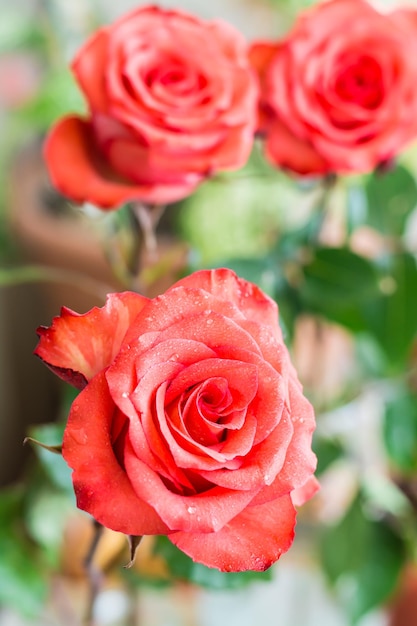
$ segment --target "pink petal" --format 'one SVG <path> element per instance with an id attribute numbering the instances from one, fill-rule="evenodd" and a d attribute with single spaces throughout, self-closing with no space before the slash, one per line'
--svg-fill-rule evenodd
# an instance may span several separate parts
<path id="1" fill-rule="evenodd" d="M 85 314 L 80 315 L 63 306 L 60 316 L 54 318 L 50 328 L 40 327 L 37 332 L 40 338 L 35 354 L 41 358 L 58 376 L 80 388 L 97 373 L 110 365 L 118 352 L 125 335 L 133 320 L 147 303 L 148 299 L 136 293 L 130 292 L 107 295 L 106 304 L 101 308 L 95 307 Z"/>
<path id="2" fill-rule="evenodd" d="M 106 28 L 102 28 L 95 33 L 78 52 L 71 66 L 74 74 L 80 86 L 88 101 L 90 110 L 96 112 L 104 112 L 107 110 L 108 102 L 106 91 L 106 75 L 108 40 L 109 36 Z"/>
<path id="3" fill-rule="evenodd" d="M 297 488 L 291 492 L 291 498 L 294 506 L 300 506 L 312 498 L 320 489 L 320 485 L 318 481 L 315 476 L 311 476 L 303 486 Z"/>
<path id="4" fill-rule="evenodd" d="M 179 494 L 167 487 L 159 475 L 137 457 L 129 441 L 127 439 L 124 458 L 127 473 L 131 483 L 140 500 L 144 500 L 155 510 L 166 525 L 173 531 L 195 532 L 204 533 L 218 531 L 249 504 L 257 492 L 244 490 L 236 491 L 219 487 L 214 487 L 200 494 L 186 496 Z"/>
<path id="5" fill-rule="evenodd" d="M 211 533 L 205 533 L 179 532 L 168 535 L 169 539 L 180 549 L 195 561 L 222 571 L 233 572 L 250 570 L 257 571 L 264 571 L 280 558 L 281 554 L 287 551 L 293 542 L 295 521 L 295 510 L 289 496 L 285 496 L 272 502 L 258 506 L 249 506 L 217 532 Z"/>
<path id="6" fill-rule="evenodd" d="M 290 170 L 302 175 L 323 175 L 331 172 L 331 168 L 317 152 L 311 144 L 299 137 L 295 135 L 282 123 L 278 119 L 274 119 L 269 126 L 267 133 L 266 144 L 266 156 L 273 164 Z"/>
<path id="7" fill-rule="evenodd" d="M 280 45 L 276 42 L 256 41 L 258 42 L 253 42 L 249 50 L 249 59 L 260 78 L 262 83 L 271 61 L 277 52 Z"/>
<path id="8" fill-rule="evenodd" d="M 89 202 L 98 206 L 103 209 L 114 209 L 128 201 L 141 200 L 149 204 L 163 204 L 176 201 L 188 195 L 190 191 L 189 185 L 178 185 L 161 182 L 157 184 L 139 184 L 124 178 L 110 166 L 96 144 L 92 126 L 89 121 L 77 116 L 69 116 L 61 119 L 52 129 L 48 136 L 44 150 L 45 158 L 53 185 L 64 195 L 79 203 Z"/>
<path id="9" fill-rule="evenodd" d="M 210 270 L 202 270 L 194 273 L 177 282 L 171 289 L 179 287 L 185 287 L 203 290 L 211 294 L 218 300 L 234 304 L 243 314 L 248 319 L 264 325 L 268 325 L 281 335 L 278 325 L 278 311 L 276 303 L 257 286 L 239 277 L 232 271 L 225 268 Z"/>
<path id="10" fill-rule="evenodd" d="M 110 396 L 105 378 L 104 372 L 100 372 L 79 395 L 73 403 L 64 435 L 63 446 L 63 457 L 73 470 L 73 482 L 79 508 L 88 512 L 99 522 L 108 528 L 130 535 L 137 535 L 166 533 L 167 528 L 153 508 L 137 496 L 125 472 L 119 463 L 112 448 L 111 431 L 117 410 Z"/>

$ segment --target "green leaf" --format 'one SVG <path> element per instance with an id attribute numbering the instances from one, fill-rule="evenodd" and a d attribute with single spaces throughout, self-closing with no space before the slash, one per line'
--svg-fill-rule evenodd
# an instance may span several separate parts
<path id="1" fill-rule="evenodd" d="M 0 31 L 0 55 L 12 51 L 17 50 L 21 51 L 25 47 L 30 47 L 42 43 L 43 39 L 43 35 L 39 27 L 39 23 L 31 18 L 29 10 L 28 15 L 17 8 L 3 5 L 1 10 Z"/>
<path id="2" fill-rule="evenodd" d="M 40 569 L 30 550 L 21 545 L 16 545 L 17 539 L 10 536 L 5 538 L 3 533 L 0 537 L 0 550 L 2 556 L 0 560 L 0 578 L 2 582 L 0 586 L 0 604 L 9 606 L 28 616 L 34 616 L 39 615 L 44 605 L 47 591 L 47 586 L 44 574 Z"/>
<path id="3" fill-rule="evenodd" d="M 399 165 L 390 171 L 377 171 L 368 178 L 366 185 L 366 193 L 368 209 L 368 225 L 389 236 L 398 236 L 403 233 L 407 218 L 416 206 L 417 202 L 417 187 L 415 179 L 405 167 Z"/>
<path id="4" fill-rule="evenodd" d="M 170 572 L 175 578 L 189 581 L 207 588 L 224 590 L 231 589 L 236 589 L 246 585 L 252 582 L 263 581 L 268 581 L 272 579 L 272 573 L 270 569 L 265 572 L 258 572 L 224 573 L 195 562 L 176 547 L 164 536 L 158 536 L 156 541 L 155 552 L 163 557 L 166 561 Z"/>
<path id="5" fill-rule="evenodd" d="M 68 69 L 50 72 L 41 89 L 34 99 L 15 112 L 15 118 L 21 124 L 31 125 L 36 128 L 46 131 L 56 119 L 68 113 L 68 111 L 82 113 L 85 111 L 85 105 L 83 99 L 71 73 Z"/>
<path id="6" fill-rule="evenodd" d="M 33 449 L 40 461 L 43 468 L 53 484 L 68 494 L 73 494 L 73 490 L 71 476 L 71 471 L 61 455 L 53 453 L 34 444 Z M 61 444 L 65 425 L 61 423 L 54 423 L 33 427 L 30 431 L 30 436 L 40 441 L 45 444 L 53 446 Z"/>
<path id="7" fill-rule="evenodd" d="M 317 457 L 317 465 L 316 474 L 319 475 L 326 471 L 332 464 L 344 455 L 344 449 L 342 445 L 338 440 L 325 438 L 316 434 L 313 438 L 313 450 Z"/>
<path id="8" fill-rule="evenodd" d="M 27 616 L 39 615 L 44 605 L 47 589 L 45 572 L 32 544 L 28 540 L 22 522 L 23 518 L 24 494 L 23 488 L 0 491 L 0 581 L 0 605 L 10 606 Z"/>
<path id="9" fill-rule="evenodd" d="M 74 503 L 67 495 L 44 486 L 39 489 L 33 490 L 29 498 L 26 508 L 25 520 L 29 531 L 31 535 L 37 542 L 42 547 L 43 553 L 51 567 L 57 567 L 61 556 L 61 552 L 64 528 L 69 515 L 74 509 Z"/>
<path id="10" fill-rule="evenodd" d="M 363 304 L 378 295 L 378 275 L 371 262 L 345 248 L 336 248 L 324 247 L 315 250 L 313 258 L 304 267 L 304 281 L 300 288 L 300 297 L 306 308 L 312 312 L 322 315 L 354 331 L 358 331 L 367 329 L 367 323 L 362 311 Z"/>
<path id="11" fill-rule="evenodd" d="M 384 259 L 385 265 L 380 283 L 381 288 L 378 297 L 364 303 L 364 315 L 367 320 L 367 327 L 372 336 L 376 339 L 387 357 L 387 361 L 392 372 L 402 370 L 417 332 L 417 269 L 416 262 L 413 256 L 407 253 L 400 253 Z"/>
<path id="12" fill-rule="evenodd" d="M 383 426 L 383 438 L 386 450 L 391 461 L 397 468 L 404 472 L 413 472 L 417 470 L 417 396 L 405 388 L 400 388 L 395 395 L 386 405 Z"/>
<path id="13" fill-rule="evenodd" d="M 402 540 L 384 520 L 370 520 L 364 513 L 362 499 L 360 494 L 354 501 L 344 517 L 336 526 L 327 529 L 323 535 L 320 548 L 323 568 L 328 578 L 346 609 L 353 623 L 357 622 L 364 614 L 386 601 L 394 590 L 405 560 L 405 547 Z"/>

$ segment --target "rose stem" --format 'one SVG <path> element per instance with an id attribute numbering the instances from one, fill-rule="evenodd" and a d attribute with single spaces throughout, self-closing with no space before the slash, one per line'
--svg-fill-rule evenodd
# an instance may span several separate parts
<path id="1" fill-rule="evenodd" d="M 93 615 L 94 604 L 101 586 L 102 578 L 102 574 L 98 568 L 93 563 L 94 558 L 99 542 L 103 532 L 103 526 L 93 519 L 93 524 L 94 534 L 87 554 L 83 564 L 87 576 L 89 591 L 89 597 L 86 615 L 84 621 L 84 626 L 94 626 Z"/>
<path id="2" fill-rule="evenodd" d="M 164 211 L 165 207 L 164 205 L 157 205 L 149 206 L 139 202 L 132 204 L 132 211 L 142 232 L 145 251 L 147 254 L 147 260 L 152 263 L 157 261 L 158 255 L 158 246 L 156 233 L 156 229 Z"/>

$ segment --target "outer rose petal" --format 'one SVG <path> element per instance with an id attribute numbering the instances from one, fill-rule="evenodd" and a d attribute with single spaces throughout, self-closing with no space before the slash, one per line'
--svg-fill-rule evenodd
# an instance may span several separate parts
<path id="1" fill-rule="evenodd" d="M 94 139 L 92 126 L 89 121 L 77 116 L 69 116 L 60 120 L 52 129 L 45 144 L 44 151 L 52 183 L 61 193 L 80 203 L 88 201 L 104 209 L 114 209 L 123 203 L 137 199 L 153 204 L 163 204 L 176 201 L 188 195 L 194 187 L 186 184 L 157 184 L 139 184 L 122 178 L 116 171 L 112 170 L 97 147 Z"/>
<path id="2" fill-rule="evenodd" d="M 73 470 L 73 481 L 78 507 L 90 513 L 98 522 L 111 529 L 131 535 L 156 534 L 166 534 L 168 530 L 154 509 L 137 497 L 123 469 L 113 453 L 110 431 L 116 408 L 110 396 L 105 378 L 104 372 L 100 372 L 79 395 L 73 403 L 64 435 L 63 446 L 63 457 Z"/>
<path id="3" fill-rule="evenodd" d="M 244 314 L 247 319 L 258 322 L 260 324 L 270 326 L 281 340 L 282 336 L 278 322 L 278 308 L 275 302 L 258 287 L 254 284 L 239 278 L 233 271 L 226 268 L 221 268 L 214 270 L 201 270 L 190 275 L 175 283 L 174 288 L 181 286 L 203 290 L 208 292 L 217 298 L 226 302 L 235 304 L 238 309 Z"/>
<path id="4" fill-rule="evenodd" d="M 275 164 L 279 164 L 283 167 L 302 175 L 320 175 L 332 172 L 331 168 L 321 156 L 317 153 L 312 145 L 302 139 L 294 135 L 281 123 L 276 119 L 267 128 L 266 151 L 266 156 L 271 163 Z"/>
<path id="5" fill-rule="evenodd" d="M 270 62 L 271 62 L 278 49 L 280 44 L 273 42 L 254 42 L 249 51 L 249 58 L 252 65 L 257 72 L 262 83 L 266 71 Z"/>
<path id="6" fill-rule="evenodd" d="M 103 70 L 107 61 L 108 32 L 106 28 L 103 28 L 90 38 L 84 46 L 80 49 L 72 63 L 71 67 L 88 101 L 90 109 L 96 112 L 101 111 L 106 111 L 107 105 L 107 98 Z"/>
<path id="7" fill-rule="evenodd" d="M 315 476 L 311 476 L 303 486 L 297 488 L 291 492 L 291 498 L 294 506 L 300 506 L 312 498 L 317 492 L 320 488 L 320 485 L 318 481 Z"/>
<path id="8" fill-rule="evenodd" d="M 216 568 L 222 571 L 235 572 L 248 570 L 259 571 L 264 571 L 280 558 L 281 554 L 287 551 L 293 542 L 295 521 L 295 510 L 289 495 L 265 504 L 246 508 L 218 532 L 202 534 L 181 532 L 168 535 L 169 539 L 179 548 L 194 560 L 207 566 Z"/>
<path id="9" fill-rule="evenodd" d="M 79 388 L 83 388 L 87 382 L 97 373 L 110 365 L 118 352 L 127 330 L 137 315 L 148 302 L 149 299 L 131 291 L 117 294 L 108 294 L 105 306 L 101 308 L 95 307 L 85 314 L 80 315 L 63 306 L 60 317 L 55 317 L 50 328 L 39 327 L 38 332 L 40 339 L 38 345 L 34 352 L 38 356 L 61 378 Z"/>

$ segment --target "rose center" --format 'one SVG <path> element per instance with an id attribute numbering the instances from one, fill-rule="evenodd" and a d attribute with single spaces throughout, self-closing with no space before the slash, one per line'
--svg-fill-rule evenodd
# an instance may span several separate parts
<path id="1" fill-rule="evenodd" d="M 203 76 L 191 66 L 184 66 L 180 61 L 172 59 L 165 59 L 162 63 L 160 59 L 157 65 L 148 69 L 144 76 L 144 81 L 147 86 L 152 92 L 157 93 L 164 92 L 179 95 L 184 95 L 201 91 L 207 86 L 207 79 Z"/>
<path id="2" fill-rule="evenodd" d="M 373 109 L 379 106 L 383 97 L 383 83 L 381 67 L 376 60 L 368 56 L 361 56 L 348 63 L 345 58 L 341 64 L 345 68 L 337 77 L 335 84 L 335 88 L 336 92 L 340 98 L 346 101 L 353 102 L 365 108 Z"/>
<path id="3" fill-rule="evenodd" d="M 190 436 L 199 443 L 208 446 L 219 444 L 227 437 L 227 428 L 231 427 L 237 428 L 233 423 L 237 413 L 233 410 L 233 397 L 226 379 L 222 377 L 213 377 L 183 395 L 180 403 L 183 423 Z M 242 412 L 238 411 L 239 417 Z"/>

